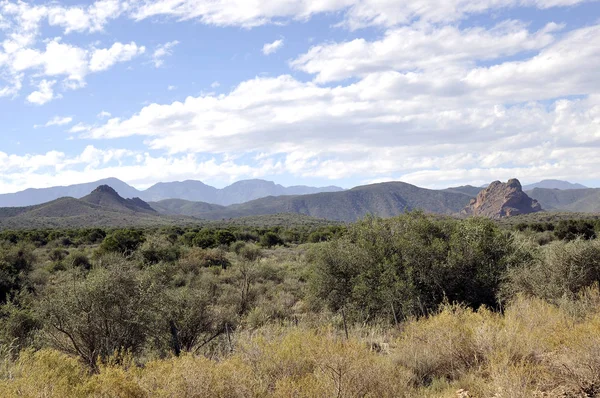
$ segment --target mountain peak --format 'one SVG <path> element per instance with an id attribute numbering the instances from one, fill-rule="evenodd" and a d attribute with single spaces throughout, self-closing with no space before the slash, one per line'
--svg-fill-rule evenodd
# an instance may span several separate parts
<path id="1" fill-rule="evenodd" d="M 100 185 L 94 190 L 93 190 L 91 194 L 108 194 L 116 196 L 121 197 L 117 192 L 117 191 L 110 186 L 108 185 Z"/>
<path id="2" fill-rule="evenodd" d="M 128 199 L 121 197 L 115 189 L 108 185 L 100 185 L 88 195 L 81 199 L 82 201 L 107 208 L 109 208 L 114 211 L 141 213 L 155 213 L 155 211 L 149 204 L 138 198 Z"/>
<path id="3" fill-rule="evenodd" d="M 494 181 L 486 188 L 479 193 L 476 198 L 472 199 L 469 204 L 465 208 L 462 213 L 466 215 L 483 216 L 497 219 L 522 214 L 527 214 L 542 211 L 540 204 L 535 200 L 531 199 L 528 195 L 523 192 L 520 181 L 516 179 L 509 179 L 506 184 L 499 181 Z"/>

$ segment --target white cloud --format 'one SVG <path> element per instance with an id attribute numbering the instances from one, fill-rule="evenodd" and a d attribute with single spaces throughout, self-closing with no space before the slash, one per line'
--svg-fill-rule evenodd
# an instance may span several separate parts
<path id="1" fill-rule="evenodd" d="M 34 128 L 44 127 L 59 126 L 63 126 L 69 124 L 73 121 L 73 117 L 65 117 L 55 116 L 43 125 L 35 125 Z"/>
<path id="2" fill-rule="evenodd" d="M 136 3 L 131 12 L 132 17 L 138 20 L 164 15 L 173 17 L 180 20 L 199 19 L 202 23 L 219 26 L 240 26 L 248 28 L 267 24 L 284 22 L 288 20 L 305 20 L 317 14 L 339 12 L 343 13 L 343 25 L 353 29 L 375 25 L 390 27 L 410 23 L 417 19 L 428 22 L 439 23 L 457 21 L 469 15 L 480 14 L 487 11 L 520 6 L 536 7 L 541 9 L 554 7 L 569 6 L 581 3 L 587 0 L 482 0 L 478 1 L 466 0 L 290 0 L 264 1 L 229 0 L 143 0 Z"/>
<path id="3" fill-rule="evenodd" d="M 170 85 L 167 87 L 168 91 L 172 91 L 177 89 L 177 86 L 171 85 Z"/>
<path id="4" fill-rule="evenodd" d="M 98 118 L 103 119 L 103 118 L 107 118 L 111 117 L 111 113 L 106 111 L 101 111 L 97 116 Z"/>
<path id="5" fill-rule="evenodd" d="M 53 90 L 53 86 L 57 82 L 55 81 L 42 80 L 38 86 L 38 90 L 33 92 L 27 96 L 27 101 L 37 105 L 42 105 L 50 101 L 55 98 L 56 98 Z"/>
<path id="6" fill-rule="evenodd" d="M 173 51 L 174 47 L 180 43 L 177 41 L 172 41 L 158 46 L 152 55 L 152 59 L 154 64 L 156 68 L 158 68 L 164 65 L 164 58 L 167 56 L 171 56 Z"/>
<path id="7" fill-rule="evenodd" d="M 90 71 L 95 72 L 106 70 L 117 63 L 128 61 L 139 55 L 143 54 L 145 51 L 145 46 L 139 46 L 134 42 L 127 44 L 117 43 L 107 49 L 98 49 L 93 51 L 89 63 Z"/>
<path id="8" fill-rule="evenodd" d="M 278 39 L 271 43 L 265 43 L 262 49 L 262 53 L 265 55 L 269 55 L 276 52 L 281 48 L 282 48 L 284 44 L 284 40 L 282 39 Z"/>
<path id="9" fill-rule="evenodd" d="M 220 82 L 216 81 L 215 80 L 212 84 L 211 82 L 211 88 L 216 88 L 220 87 Z"/>
<path id="10" fill-rule="evenodd" d="M 480 27 L 461 30 L 453 26 L 434 27 L 429 25 L 404 27 L 387 31 L 381 40 L 370 42 L 363 39 L 358 39 L 348 42 L 327 44 L 314 46 L 306 53 L 291 62 L 293 68 L 315 75 L 318 82 L 328 82 L 341 80 L 352 77 L 364 77 L 373 72 L 388 71 L 399 71 L 408 72 L 418 70 L 439 70 L 471 68 L 478 61 L 487 61 L 545 47 L 554 41 L 553 32 L 561 27 L 555 24 L 549 24 L 538 32 L 530 33 L 521 23 L 514 21 L 505 21 L 489 30 Z"/>
<path id="11" fill-rule="evenodd" d="M 88 131 L 92 129 L 92 127 L 84 123 L 78 123 L 70 129 L 68 131 L 69 133 L 73 133 L 74 134 Z"/>

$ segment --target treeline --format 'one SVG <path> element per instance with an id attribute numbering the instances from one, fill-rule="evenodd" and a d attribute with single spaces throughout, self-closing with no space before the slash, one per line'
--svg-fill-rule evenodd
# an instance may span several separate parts
<path id="1" fill-rule="evenodd" d="M 0 377 L 12 378 L 18 366 L 34 366 L 37 358 L 57 358 L 51 349 L 80 360 L 92 375 L 111 367 L 133 368 L 178 357 L 205 358 L 252 366 L 252 359 L 239 356 L 253 334 L 275 329 L 330 332 L 349 340 L 357 330 L 386 331 L 400 337 L 411 324 L 426 325 L 427 319 L 439 317 L 440 308 L 458 308 L 468 320 L 475 311 L 499 315 L 525 297 L 568 311 L 574 319 L 590 312 L 591 305 L 580 297 L 600 282 L 600 240 L 585 232 L 586 225 L 577 220 L 565 224 L 574 234 L 540 244 L 539 235 L 563 229 L 563 225 L 538 229 L 532 226 L 507 231 L 489 219 L 473 218 L 462 220 L 434 217 L 416 211 L 389 220 L 370 217 L 351 225 L 309 228 L 189 228 L 29 231 L 3 231 L 0 237 L 0 353 L 7 370 Z M 438 376 L 450 383 L 483 358 L 464 347 L 469 358 L 456 373 L 451 368 L 455 362 L 444 363 L 445 370 L 419 370 L 402 383 L 429 388 Z M 411 370 L 409 358 L 401 355 L 395 362 Z M 369 350 L 386 351 L 383 342 L 376 342 Z M 379 355 L 365 354 L 370 360 L 379 361 Z M 263 387 L 270 392 L 277 390 L 274 385 Z M 339 347 L 333 338 L 329 350 Z"/>

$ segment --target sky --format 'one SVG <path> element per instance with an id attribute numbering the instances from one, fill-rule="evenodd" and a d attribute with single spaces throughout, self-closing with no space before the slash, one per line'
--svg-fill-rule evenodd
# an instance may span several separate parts
<path id="1" fill-rule="evenodd" d="M 76 184 L 114 176 L 141 189 L 158 182 L 196 179 L 220 188 L 240 179 L 262 178 L 286 185 L 337 185 L 346 188 L 369 183 L 398 180 L 429 188 L 481 184 L 517 177 L 525 184 L 552 177 L 600 187 L 600 2 L 581 0 L 172 0 L 30 1 L 0 0 L 0 194 L 29 188 Z"/>

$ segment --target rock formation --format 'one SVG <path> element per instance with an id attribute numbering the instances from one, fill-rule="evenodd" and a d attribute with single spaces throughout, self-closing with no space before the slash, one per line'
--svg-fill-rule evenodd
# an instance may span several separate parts
<path id="1" fill-rule="evenodd" d="M 528 195 L 523 192 L 520 182 L 516 179 L 510 179 L 506 184 L 499 181 L 494 181 L 485 189 L 480 192 L 474 200 L 473 198 L 461 213 L 465 215 L 482 216 L 496 219 L 523 214 L 527 214 L 542 211 L 540 204 L 535 200 L 531 199 Z"/>

